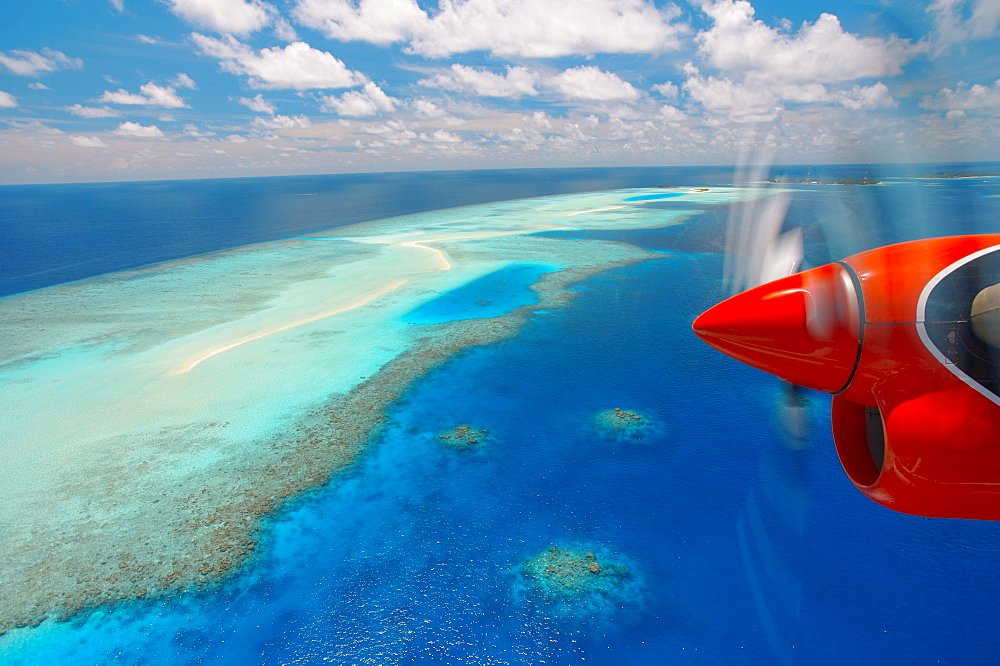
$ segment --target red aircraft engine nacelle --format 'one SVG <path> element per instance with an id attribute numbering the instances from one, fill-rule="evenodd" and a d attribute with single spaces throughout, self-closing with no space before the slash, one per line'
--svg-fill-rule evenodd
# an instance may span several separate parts
<path id="1" fill-rule="evenodd" d="M 698 336 L 716 349 L 794 384 L 833 394 L 832 419 L 834 441 L 845 471 L 856 487 L 872 500 L 897 511 L 925 516 L 1000 520 L 1000 238 L 999 234 L 950 237 L 901 243 L 861 253 L 844 260 L 785 277 L 737 295 L 704 312 L 692 325 Z"/>

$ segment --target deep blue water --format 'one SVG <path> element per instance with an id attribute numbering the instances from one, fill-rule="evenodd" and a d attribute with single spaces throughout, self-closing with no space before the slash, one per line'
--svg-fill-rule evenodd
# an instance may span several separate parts
<path id="1" fill-rule="evenodd" d="M 405 321 L 421 324 L 428 324 L 471 319 L 497 317 L 510 312 L 522 306 L 536 302 L 535 293 L 529 288 L 545 273 L 557 271 L 559 266 L 540 264 L 515 264 L 493 272 L 450 291 L 416 308 L 405 317 Z"/>
<path id="2" fill-rule="evenodd" d="M 166 260 L 384 218 L 449 207 L 539 196 L 629 187 L 654 187 L 668 185 L 710 186 L 732 183 L 733 170 L 725 167 L 668 167 L 660 168 L 541 169 L 368 174 L 90 184 L 0 186 L 0 296 Z M 884 228 L 897 221 L 930 235 L 979 224 L 974 200 L 962 195 L 951 201 L 918 195 L 904 185 L 907 195 L 892 188 L 841 188 L 834 209 L 810 207 L 809 191 L 830 189 L 804 186 L 789 215 L 821 223 L 852 217 L 868 222 L 840 229 L 865 226 L 871 236 L 862 241 L 878 245 Z M 1000 164 L 938 164 L 930 165 L 887 165 L 775 166 L 770 169 L 773 177 L 801 178 L 807 175 L 817 178 L 917 175 L 970 170 L 1000 172 Z M 916 216 L 886 213 L 899 207 L 913 212 Z"/>
<path id="3" fill-rule="evenodd" d="M 0 186 L 0 296 L 172 259 L 374 220 L 444 208 L 531 197 L 627 187 L 691 184 L 707 179 L 718 185 L 731 179 L 731 170 L 720 168 L 661 168 L 657 169 L 611 168 L 603 169 L 538 169 L 368 174 L 57 185 Z"/>
<path id="4" fill-rule="evenodd" d="M 97 616 L 36 652 L 27 663 L 334 664 L 701 664 L 990 663 L 999 649 L 1000 525 L 986 522 L 926 519 L 892 513 L 857 494 L 841 471 L 829 436 L 828 397 L 809 393 L 810 448 L 796 451 L 783 444 L 779 382 L 711 351 L 690 335 L 690 320 L 721 298 L 719 241 L 726 211 L 715 208 L 679 227 L 600 235 L 673 254 L 589 279 L 568 309 L 536 315 L 517 338 L 470 350 L 416 383 L 390 413 L 391 426 L 352 472 L 272 519 L 260 561 L 218 594 L 135 608 L 134 620 Z M 816 263 L 882 243 L 937 233 L 996 231 L 1000 220 L 1000 183 L 908 181 L 877 188 L 800 187 L 789 218 L 805 226 L 809 257 Z M 609 604 L 559 608 L 539 602 L 519 574 L 521 562 L 552 545 L 584 548 L 627 564 L 631 577 L 627 594 Z M 252 200 L 237 204 L 227 219 L 191 224 L 223 229 L 198 232 L 197 252 L 215 249 L 205 238 L 258 239 L 261 227 L 240 220 L 264 219 Z M 616 407 L 642 411 L 653 425 L 641 441 L 603 438 L 589 423 L 595 413 Z M 476 451 L 456 451 L 443 446 L 437 432 L 462 423 L 491 430 L 489 441 Z M 330 226 L 331 212 L 320 222 L 303 218 L 268 227 L 267 233 L 291 234 Z M 162 201 L 173 201 L 190 187 L 213 191 L 204 183 L 166 185 Z M 574 187 L 585 179 L 575 170 L 551 188 Z M 107 224 L 120 232 L 130 221 L 113 217 Z M 708 185 L 691 169 L 686 184 Z M 271 211 L 285 205 L 285 195 L 275 195 Z M 495 181 L 479 191 L 499 192 Z"/>
<path id="5" fill-rule="evenodd" d="M 685 192 L 670 192 L 666 193 L 628 197 L 624 198 L 623 201 L 647 201 L 672 198 L 682 196 Z"/>

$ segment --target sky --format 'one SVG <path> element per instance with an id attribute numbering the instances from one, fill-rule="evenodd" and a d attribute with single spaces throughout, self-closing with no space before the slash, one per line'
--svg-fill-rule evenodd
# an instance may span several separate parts
<path id="1" fill-rule="evenodd" d="M 686 0 L 246 0 L 5 0 L 0 36 L 0 184 L 199 178 L 293 174 L 489 168 L 735 164 L 748 149 L 781 164 L 978 161 L 1000 161 L 1000 0 L 873 0 Z"/>

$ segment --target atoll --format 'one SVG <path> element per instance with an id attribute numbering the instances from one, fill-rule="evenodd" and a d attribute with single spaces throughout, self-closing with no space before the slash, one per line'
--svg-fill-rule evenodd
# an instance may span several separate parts
<path id="1" fill-rule="evenodd" d="M 642 439 L 652 427 L 651 419 L 641 412 L 614 407 L 616 408 L 598 412 L 592 419 L 594 426 L 603 437 L 616 440 L 635 440 Z"/>
<path id="2" fill-rule="evenodd" d="M 438 434 L 439 440 L 446 446 L 453 449 L 464 451 L 469 451 L 477 449 L 486 442 L 489 435 L 489 430 L 485 428 L 474 428 L 469 425 L 461 425 L 444 430 Z"/>

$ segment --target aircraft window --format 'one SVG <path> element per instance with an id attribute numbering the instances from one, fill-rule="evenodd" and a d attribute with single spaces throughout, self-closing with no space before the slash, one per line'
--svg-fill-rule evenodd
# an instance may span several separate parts
<path id="1" fill-rule="evenodd" d="M 967 263 L 943 278 L 934 288 L 928 298 L 925 309 L 925 327 L 931 341 L 941 353 L 967 375 L 996 395 L 1000 396 L 1000 350 L 985 342 L 973 332 L 971 321 L 972 304 L 976 296 L 984 289 L 1000 282 L 1000 251 L 993 251 Z"/>

